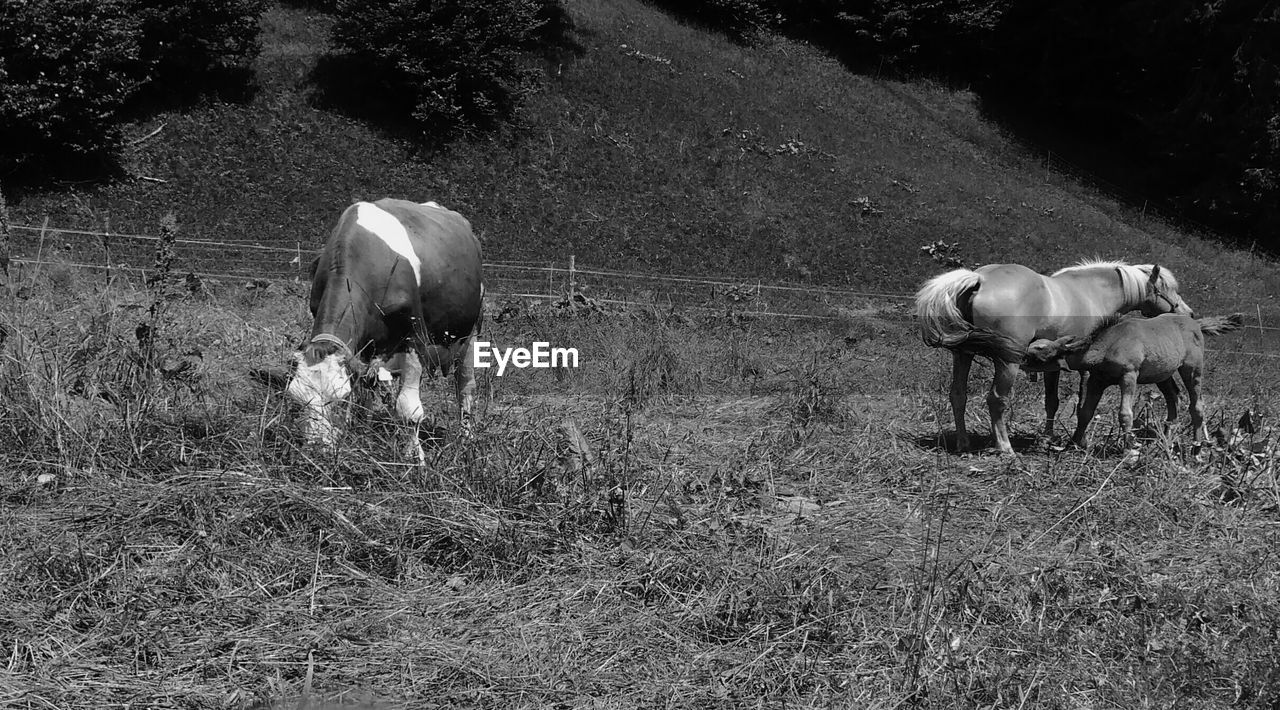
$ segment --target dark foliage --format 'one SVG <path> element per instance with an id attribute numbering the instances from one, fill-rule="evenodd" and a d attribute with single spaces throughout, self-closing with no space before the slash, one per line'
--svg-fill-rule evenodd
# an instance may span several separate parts
<path id="1" fill-rule="evenodd" d="M 923 0 L 907 3 L 896 0 L 772 0 L 778 16 L 789 32 L 814 39 L 846 58 L 861 63 L 873 61 L 893 68 L 955 76 L 977 71 L 998 21 L 1013 0 Z"/>
<path id="2" fill-rule="evenodd" d="M 104 157 L 117 149 L 121 140 L 116 113 L 138 90 L 141 65 L 138 25 L 127 0 L 17 0 L 0 4 L 0 175 L 7 175 L 19 166 L 38 162 L 71 164 Z"/>
<path id="3" fill-rule="evenodd" d="M 221 88 L 228 76 L 239 78 L 243 84 L 246 68 L 261 50 L 258 19 L 265 6 L 264 0 L 188 0 L 176 3 L 171 0 L 132 0 L 141 25 L 141 53 L 148 70 L 147 82 L 151 93 L 186 96 L 212 88 Z"/>
<path id="4" fill-rule="evenodd" d="M 416 130 L 441 132 L 489 126 L 512 114 L 521 101 L 538 86 L 540 75 L 529 56 L 547 42 L 547 33 L 557 31 L 552 22 L 565 23 L 565 15 L 555 0 L 338 0 L 332 42 L 340 53 L 318 77 L 331 97 L 366 114 L 382 114 L 380 119 L 410 123 Z M 324 78 L 359 81 L 359 86 L 335 86 Z M 372 103 L 359 101 L 378 97 Z"/>
<path id="5" fill-rule="evenodd" d="M 651 0 L 672 13 L 744 40 L 770 28 L 822 45 L 856 69 L 932 75 L 978 88 L 990 113 L 1037 146 L 1046 148 L 1084 169 L 1083 176 L 1099 175 L 1112 191 L 1137 203 L 1162 202 L 1178 213 L 1236 233 L 1245 243 L 1280 229 L 1280 97 L 1280 4 L 1272 0 L 1172 0 L 1065 1 L 1017 0 L 691 0 Z M 1280 250 L 1280 240 L 1258 241 L 1272 251 Z"/>
<path id="6" fill-rule="evenodd" d="M 1274 117 L 1280 113 L 1280 4 L 1263 0 L 1231 0 L 1210 4 L 1192 0 L 1095 3 L 1077 0 L 1057 3 L 1020 2 L 1005 15 L 994 37 L 1000 61 L 992 62 L 987 94 L 1032 113 L 1034 121 L 1053 116 L 1059 129 L 1042 140 L 1099 145 L 1103 150 L 1070 152 L 1078 162 L 1141 194 L 1166 197 L 1180 212 L 1243 233 L 1274 234 L 1280 222 L 1280 122 Z M 1266 246 L 1280 249 L 1280 241 Z"/>
<path id="7" fill-rule="evenodd" d="M 747 42 L 762 32 L 776 27 L 781 18 L 774 6 L 779 3 L 775 0 L 652 0 L 654 4 L 675 15 L 704 27 L 718 31 L 738 41 Z"/>
<path id="8" fill-rule="evenodd" d="M 162 96 L 192 96 L 224 82 L 228 71 L 243 66 L 257 54 L 259 0 L 197 0 L 177 4 L 164 0 L 14 0 L 0 4 L 0 176 L 92 175 L 110 168 L 121 145 L 120 125 L 140 99 Z"/>

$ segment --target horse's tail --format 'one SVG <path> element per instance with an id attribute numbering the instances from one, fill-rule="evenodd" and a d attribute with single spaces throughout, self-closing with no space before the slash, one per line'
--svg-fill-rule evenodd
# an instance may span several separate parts
<path id="1" fill-rule="evenodd" d="M 925 283 L 916 294 L 916 313 L 921 323 L 921 331 L 924 342 L 931 347 L 941 347 L 990 357 L 1012 363 L 1022 363 L 1026 349 L 1008 337 L 991 330 L 977 327 L 967 320 L 961 310 L 961 299 L 980 285 L 981 277 L 977 272 L 966 269 L 958 269 L 937 276 Z"/>
<path id="2" fill-rule="evenodd" d="M 969 325 L 969 330 L 956 345 L 946 347 L 983 356 L 1013 364 L 1022 364 L 1026 356 L 1026 348 L 1008 336 L 996 331 Z"/>
<path id="3" fill-rule="evenodd" d="M 1203 333 L 1212 336 L 1236 330 L 1243 326 L 1244 318 L 1244 314 L 1240 313 L 1236 313 L 1226 316 L 1217 316 L 1197 319 Z"/>

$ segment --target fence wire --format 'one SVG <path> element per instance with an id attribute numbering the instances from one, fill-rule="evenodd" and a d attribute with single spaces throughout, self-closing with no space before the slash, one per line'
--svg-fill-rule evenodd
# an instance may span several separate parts
<path id="1" fill-rule="evenodd" d="M 532 299 L 548 301 L 577 301 L 617 307 L 654 307 L 714 313 L 810 320 L 834 319 L 870 315 L 882 320 L 910 322 L 913 294 L 822 287 L 751 280 L 626 272 L 590 266 L 580 267 L 533 261 L 493 261 L 484 263 L 486 291 L 491 299 Z M 9 224 L 8 257 L 20 268 L 72 268 L 120 272 L 144 277 L 155 269 L 155 257 L 160 240 L 158 236 Z M 214 281 L 251 283 L 291 282 L 305 287 L 316 252 L 315 247 L 268 245 L 246 242 L 177 239 L 172 241 L 173 273 Z M 1280 328 L 1263 322 L 1280 323 L 1280 314 L 1254 306 L 1257 322 L 1245 325 L 1244 336 L 1268 349 L 1280 341 Z M 1217 351 L 1247 357 L 1274 358 L 1277 354 L 1236 347 Z"/>

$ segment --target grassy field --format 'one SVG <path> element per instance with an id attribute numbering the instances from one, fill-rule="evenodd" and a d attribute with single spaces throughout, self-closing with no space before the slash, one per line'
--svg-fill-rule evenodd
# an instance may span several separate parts
<path id="1" fill-rule="evenodd" d="M 1017 457 L 948 454 L 939 437 L 950 425 L 947 356 L 922 346 L 901 300 L 860 300 L 822 320 L 778 320 L 662 308 L 577 311 L 501 297 L 488 304 L 488 335 L 501 345 L 543 340 L 580 349 L 579 369 L 483 374 L 476 440 L 458 439 L 444 381 L 423 392 L 440 421 L 423 468 L 404 462 L 404 432 L 380 406 L 356 407 L 337 457 L 303 448 L 280 388 L 288 355 L 308 330 L 304 284 L 190 284 L 176 277 L 153 285 L 57 265 L 11 272 L 0 307 L 0 550 L 0 704 L 22 708 L 820 707 L 1269 708 L 1280 702 L 1280 484 L 1276 475 L 1280 366 L 1267 330 L 1215 338 L 1206 387 L 1213 447 L 1151 441 L 1134 467 L 1120 466 L 1113 394 L 1104 399 L 1087 452 L 1035 439 L 1042 414 L 1035 387 L 1021 382 L 1014 407 Z M 1093 255 L 1167 264 L 1179 274 L 1187 300 L 1205 314 L 1239 310 L 1275 325 L 1276 264 L 1182 234 L 1053 173 L 985 123 L 966 92 L 854 75 L 809 48 L 781 40 L 743 49 L 630 0 L 571 1 L 579 45 L 512 131 L 422 156 L 376 127 L 313 107 L 307 73 L 323 50 L 325 19 L 294 8 L 269 11 L 259 94 L 247 105 L 206 107 L 141 126 L 134 168 L 149 180 L 22 196 L 11 207 L 13 222 L 155 233 L 160 214 L 176 211 L 185 237 L 314 244 L 348 200 L 394 194 L 436 199 L 471 215 L 491 259 L 562 259 L 601 266 L 905 292 L 942 267 L 918 249 L 941 238 L 968 264 L 1011 260 L 1046 269 Z M 981 394 L 991 368 L 976 366 L 970 415 L 985 433 Z M 78 244 L 58 236 L 43 254 L 71 262 Z M 1143 398 L 1141 419 L 1161 418 L 1162 403 Z"/>

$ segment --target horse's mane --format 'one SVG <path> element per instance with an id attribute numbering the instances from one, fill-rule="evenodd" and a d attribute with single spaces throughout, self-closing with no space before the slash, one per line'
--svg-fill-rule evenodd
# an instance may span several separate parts
<path id="1" fill-rule="evenodd" d="M 1093 258 L 1085 258 L 1072 265 L 1060 269 L 1051 275 L 1056 276 L 1066 273 L 1099 268 L 1116 268 L 1124 270 L 1130 270 L 1140 268 L 1129 264 L 1121 260 L 1108 260 Z M 1149 266 L 1144 275 L 1149 275 Z"/>
<path id="2" fill-rule="evenodd" d="M 1122 260 L 1115 260 L 1093 259 L 1085 258 L 1073 265 L 1065 267 L 1055 272 L 1050 276 L 1056 276 L 1067 273 L 1099 268 L 1115 268 L 1125 276 L 1126 288 L 1131 288 L 1130 284 L 1144 284 L 1149 280 L 1154 264 L 1134 265 Z M 1158 280 L 1163 290 L 1176 292 L 1179 288 L 1176 276 L 1167 268 L 1161 267 Z"/>

